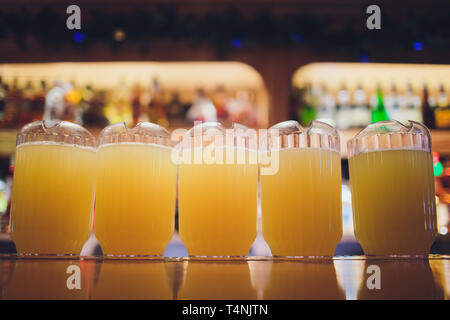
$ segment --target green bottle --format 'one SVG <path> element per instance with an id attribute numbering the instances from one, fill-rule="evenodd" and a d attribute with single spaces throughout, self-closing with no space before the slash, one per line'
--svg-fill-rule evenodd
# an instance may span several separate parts
<path id="1" fill-rule="evenodd" d="M 373 123 L 385 120 L 389 120 L 389 118 L 385 109 L 385 108 L 383 100 L 383 96 L 381 88 L 381 87 L 378 83 L 377 87 L 377 91 L 376 95 L 377 101 L 376 107 L 372 110 L 371 117 L 371 122 Z"/>
<path id="2" fill-rule="evenodd" d="M 303 126 L 307 126 L 309 125 L 311 121 L 316 119 L 316 106 L 315 108 L 316 103 L 315 103 L 317 98 L 314 94 L 312 89 L 312 85 L 313 84 L 309 83 L 306 88 L 306 94 L 304 98 L 304 103 L 303 108 L 300 109 L 299 112 L 300 121 Z"/>

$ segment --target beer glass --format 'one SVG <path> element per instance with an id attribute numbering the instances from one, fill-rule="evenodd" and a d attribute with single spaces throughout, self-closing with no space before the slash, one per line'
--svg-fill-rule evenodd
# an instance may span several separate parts
<path id="1" fill-rule="evenodd" d="M 15 165 L 11 206 L 10 232 L 19 256 L 75 256 L 79 254 L 91 231 L 91 213 L 93 205 L 95 177 L 95 139 L 87 130 L 78 125 L 65 121 L 54 123 L 43 121 L 37 121 L 26 125 L 20 130 L 17 136 L 17 146 L 15 156 Z"/>
<path id="2" fill-rule="evenodd" d="M 153 258 L 162 256 L 167 245 L 173 235 L 174 227 L 176 180 L 177 171 L 176 164 L 171 161 L 171 154 L 172 150 L 169 132 L 159 125 L 147 122 L 138 123 L 135 127 L 130 129 L 123 122 L 110 125 L 103 129 L 99 136 L 97 152 L 98 174 L 96 189 L 95 234 L 100 243 L 105 256 L 115 258 Z"/>
<path id="3" fill-rule="evenodd" d="M 434 183 L 432 167 L 431 142 L 429 131 L 423 124 L 411 120 L 408 127 L 396 121 L 381 121 L 368 126 L 348 142 L 348 151 L 354 225 L 355 234 L 366 255 L 375 256 L 424 256 L 428 254 L 437 232 Z"/>
<path id="4" fill-rule="evenodd" d="M 184 135 L 180 143 L 179 176 L 179 219 L 180 235 L 187 249 L 189 256 L 200 257 L 242 257 L 247 255 L 251 245 L 255 239 L 257 226 L 257 194 L 258 170 L 255 132 L 240 125 L 234 125 L 233 129 L 225 130 L 221 124 L 213 122 L 208 122 L 196 125 Z"/>
<path id="5" fill-rule="evenodd" d="M 264 158 L 270 157 L 271 162 L 278 161 L 278 170 L 274 170 L 265 174 L 261 168 L 260 182 L 261 186 L 261 200 L 263 236 L 271 249 L 273 257 L 332 257 L 342 235 L 341 192 L 341 167 L 339 135 L 333 127 L 323 122 L 314 121 L 307 127 L 303 127 L 296 121 L 286 121 L 275 125 L 269 129 L 266 138 L 261 141 L 260 155 L 262 163 Z"/>

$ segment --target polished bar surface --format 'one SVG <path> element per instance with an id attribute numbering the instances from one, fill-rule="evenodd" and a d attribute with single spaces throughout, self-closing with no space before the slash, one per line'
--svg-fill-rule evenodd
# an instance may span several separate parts
<path id="1" fill-rule="evenodd" d="M 338 257 L 331 259 L 273 259 L 269 257 L 255 257 L 239 260 L 207 260 L 183 258 L 166 258 L 159 260 L 123 260 L 88 258 L 79 260 L 63 259 L 29 259 L 17 258 L 12 255 L 2 255 L 0 259 L 0 299 L 98 299 L 107 300 L 111 299 L 190 300 L 298 300 L 309 299 L 320 300 L 391 299 L 450 299 L 450 256 L 431 256 L 427 259 L 368 259 L 362 256 Z M 376 289 L 376 270 L 378 270 L 380 288 Z"/>

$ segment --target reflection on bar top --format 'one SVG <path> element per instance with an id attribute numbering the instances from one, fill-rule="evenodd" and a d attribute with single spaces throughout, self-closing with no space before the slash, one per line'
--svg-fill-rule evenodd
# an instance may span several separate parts
<path id="1" fill-rule="evenodd" d="M 243 260 L 206 260 L 183 258 L 167 258 L 159 260 L 114 260 L 93 258 L 80 260 L 62 259 L 19 259 L 12 256 L 2 255 L 0 259 L 0 299 L 154 299 L 158 300 L 187 299 L 251 300 L 256 299 L 339 299 L 450 299 L 450 256 L 441 256 L 433 255 L 426 259 L 368 259 L 362 256 L 337 257 L 333 259 L 303 259 L 291 260 L 266 257 L 253 257 Z M 379 267 L 379 272 L 381 288 L 373 290 L 367 287 L 368 278 L 373 274 L 373 265 Z M 78 278 L 80 289 L 72 290 L 68 289 L 69 284 L 75 285 Z"/>

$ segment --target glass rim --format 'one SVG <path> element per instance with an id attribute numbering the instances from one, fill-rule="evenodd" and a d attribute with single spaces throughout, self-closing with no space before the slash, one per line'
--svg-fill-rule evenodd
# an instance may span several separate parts
<path id="1" fill-rule="evenodd" d="M 97 141 L 97 148 L 106 145 L 127 143 L 140 144 L 153 144 L 171 147 L 172 145 L 169 131 L 162 126 L 152 122 L 146 121 L 140 121 L 133 127 L 128 127 L 125 121 L 110 124 L 100 131 Z"/>
<path id="2" fill-rule="evenodd" d="M 194 125 L 182 135 L 180 140 L 176 143 L 175 148 L 179 150 L 197 148 L 204 148 L 208 146 L 215 147 L 219 147 L 242 148 L 250 150 L 257 150 L 257 130 L 235 122 L 231 126 L 230 128 L 225 128 L 222 123 L 214 121 L 210 122 L 206 122 L 194 123 Z"/>
<path id="3" fill-rule="evenodd" d="M 270 127 L 262 138 L 260 145 L 260 149 L 266 151 L 273 151 L 292 148 L 299 149 L 319 149 L 335 151 L 340 153 L 340 135 L 336 128 L 324 122 L 317 120 L 312 120 L 308 126 L 302 126 L 297 120 L 288 120 L 276 124 Z"/>
<path id="4" fill-rule="evenodd" d="M 16 141 L 16 147 L 29 143 L 48 143 L 64 145 L 73 145 L 83 147 L 88 147 L 95 148 L 96 144 L 96 139 L 87 129 L 82 126 L 75 123 L 63 120 L 39 120 L 37 121 L 31 122 L 25 125 L 18 131 Z"/>
<path id="5" fill-rule="evenodd" d="M 397 120 L 384 120 L 367 125 L 351 139 L 347 143 L 347 151 L 349 158 L 361 153 L 365 153 L 374 151 L 393 150 L 415 150 L 432 152 L 432 145 L 430 131 L 425 125 L 417 121 L 409 120 L 407 125 Z"/>

